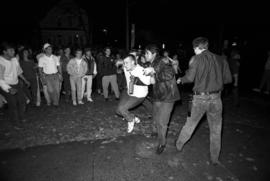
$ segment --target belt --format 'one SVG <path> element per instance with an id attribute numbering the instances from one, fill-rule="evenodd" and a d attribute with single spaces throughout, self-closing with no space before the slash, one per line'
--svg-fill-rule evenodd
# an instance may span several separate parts
<path id="1" fill-rule="evenodd" d="M 220 90 L 216 91 L 202 92 L 194 91 L 194 95 L 206 95 L 217 94 L 221 92 Z"/>

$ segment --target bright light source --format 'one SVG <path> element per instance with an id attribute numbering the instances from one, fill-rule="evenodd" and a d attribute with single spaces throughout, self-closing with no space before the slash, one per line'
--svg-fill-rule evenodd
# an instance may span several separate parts
<path id="1" fill-rule="evenodd" d="M 232 46 L 237 46 L 237 44 L 238 43 L 234 42 L 233 41 Z"/>
<path id="2" fill-rule="evenodd" d="M 165 44 L 163 42 L 162 47 L 162 49 L 165 49 Z"/>

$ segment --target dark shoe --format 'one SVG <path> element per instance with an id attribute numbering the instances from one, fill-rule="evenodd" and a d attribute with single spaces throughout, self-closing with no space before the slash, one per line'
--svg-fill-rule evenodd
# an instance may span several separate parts
<path id="1" fill-rule="evenodd" d="M 105 102 L 108 102 L 108 98 L 105 98 Z"/>
<path id="2" fill-rule="evenodd" d="M 162 151 L 164 151 L 166 146 L 164 145 L 158 145 L 156 152 L 156 154 L 160 154 L 164 152 Z"/>
<path id="3" fill-rule="evenodd" d="M 119 101 L 119 98 L 115 98 L 116 101 Z"/>

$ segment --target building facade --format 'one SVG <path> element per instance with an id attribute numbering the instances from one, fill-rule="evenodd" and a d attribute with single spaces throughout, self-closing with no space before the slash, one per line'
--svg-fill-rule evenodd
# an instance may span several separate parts
<path id="1" fill-rule="evenodd" d="M 66 46 L 84 46 L 87 44 L 91 44 L 91 38 L 89 30 L 89 24 L 87 12 L 83 9 L 78 6 L 73 0 L 62 0 L 53 7 L 47 14 L 44 19 L 40 22 L 41 38 L 43 43 L 48 42 L 54 45 L 59 47 Z"/>

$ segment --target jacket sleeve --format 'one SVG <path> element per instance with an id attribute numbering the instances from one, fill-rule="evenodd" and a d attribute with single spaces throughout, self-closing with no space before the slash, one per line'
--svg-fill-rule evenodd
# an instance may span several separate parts
<path id="1" fill-rule="evenodd" d="M 171 80 L 173 79 L 175 75 L 173 69 L 173 67 L 169 64 L 165 62 L 161 59 L 157 66 L 155 67 L 154 68 L 156 73 L 155 76 L 156 80 L 162 82 L 166 81 Z"/>
<path id="2" fill-rule="evenodd" d="M 72 72 L 73 67 L 72 69 L 73 59 L 72 59 L 68 62 L 67 66 L 67 70 L 68 74 L 73 75 L 73 70 Z"/>
<path id="3" fill-rule="evenodd" d="M 86 61 L 84 61 L 83 66 L 84 70 L 83 68 L 83 76 L 87 73 L 88 69 L 88 65 Z"/>
<path id="4" fill-rule="evenodd" d="M 193 56 L 190 61 L 189 68 L 186 72 L 186 74 L 181 78 L 181 82 L 184 83 L 193 82 L 195 78 L 197 68 L 198 64 L 198 63 L 194 57 L 195 56 Z"/>

